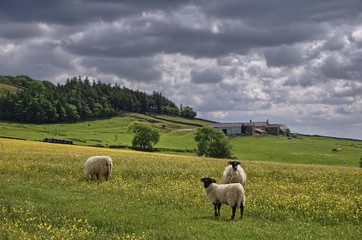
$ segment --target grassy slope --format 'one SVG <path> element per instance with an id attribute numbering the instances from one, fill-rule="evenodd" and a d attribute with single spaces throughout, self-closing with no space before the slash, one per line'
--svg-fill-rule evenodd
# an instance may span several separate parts
<path id="1" fill-rule="evenodd" d="M 0 83 L 0 96 L 7 92 L 15 92 L 19 90 L 19 88 L 14 86 L 2 83 Z"/>
<path id="2" fill-rule="evenodd" d="M 160 131 L 161 135 L 160 141 L 155 147 L 160 148 L 183 149 L 192 149 L 196 148 L 196 143 L 193 138 L 197 127 L 188 123 L 207 126 L 209 122 L 198 120 L 193 121 L 175 117 L 157 116 L 166 120 L 151 117 L 138 114 L 128 114 L 122 117 L 116 117 L 109 119 L 69 124 L 44 124 L 40 125 L 3 122 L 0 121 L 0 136 L 6 137 L 21 138 L 31 140 L 40 140 L 46 137 L 50 137 L 72 139 L 78 145 L 101 145 L 106 147 L 112 145 L 131 145 L 133 135 L 126 130 L 129 124 L 136 120 L 143 120 L 148 121 Z M 234 155 L 239 159 L 260 160 L 277 162 L 326 164 L 330 165 L 353 166 L 358 167 L 360 158 L 362 153 L 362 141 L 358 141 L 320 137 L 313 137 L 301 136 L 289 140 L 285 137 L 265 136 L 260 137 L 237 137 L 231 139 Z M 332 153 L 332 148 L 341 147 L 342 151 L 336 153 Z M 183 122 L 186 124 L 174 123 L 176 122 Z"/>
<path id="3" fill-rule="evenodd" d="M 362 181 L 360 168 L 302 165 L 247 161 L 243 161 L 243 166 L 248 175 L 248 180 L 246 188 L 247 202 L 244 219 L 237 221 L 228 220 L 231 212 L 229 206 L 222 206 L 220 220 L 213 219 L 213 208 L 204 195 L 200 178 L 206 176 L 220 178 L 227 160 L 198 158 L 193 157 L 97 148 L 5 139 L 0 139 L 0 238 L 18 239 L 31 238 L 49 239 L 53 237 L 57 239 L 127 239 L 127 235 L 133 239 L 335 239 L 359 239 L 362 216 Z M 114 169 L 110 182 L 87 181 L 82 172 L 85 159 L 90 155 L 111 155 L 114 162 Z"/>
<path id="4" fill-rule="evenodd" d="M 180 136 L 185 135 L 189 136 L 188 140 L 192 139 L 193 134 L 192 131 L 197 127 L 184 124 L 180 124 L 164 121 L 143 115 L 139 114 L 129 114 L 123 117 L 116 117 L 109 119 L 93 121 L 88 121 L 70 124 L 43 124 L 39 125 L 35 124 L 29 124 L 2 122 L 0 120 L 0 136 L 6 137 L 21 138 L 29 140 L 40 140 L 47 137 L 72 139 L 78 145 L 92 145 L 99 144 L 103 146 L 116 145 L 131 145 L 133 135 L 127 131 L 128 126 L 134 121 L 138 120 L 145 121 L 149 121 L 154 127 L 158 128 L 162 136 L 158 147 L 191 148 L 195 148 L 195 142 L 185 141 L 179 142 L 174 140 L 175 135 Z"/>

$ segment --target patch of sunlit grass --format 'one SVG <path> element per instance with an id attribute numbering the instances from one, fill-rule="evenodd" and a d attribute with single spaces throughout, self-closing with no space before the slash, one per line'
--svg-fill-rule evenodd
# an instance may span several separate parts
<path id="1" fill-rule="evenodd" d="M 1 199 L 0 200 L 1 207 L 0 210 L 1 225 L 0 223 L 0 233 L 1 239 L 88 239 L 94 237 L 95 235 L 94 227 L 89 224 L 87 219 L 81 218 L 70 218 L 66 215 L 50 215 L 42 211 L 40 211 L 32 204 L 26 201 L 21 205 L 14 205 Z"/>
<path id="2" fill-rule="evenodd" d="M 0 139 L 0 238 L 7 239 L 207 239 L 214 238 L 229 239 L 245 237 L 251 239 L 293 239 L 297 236 L 313 239 L 321 238 L 326 239 L 340 238 L 359 239 L 362 219 L 362 169 L 358 168 L 285 164 L 247 161 L 241 160 L 248 177 L 246 188 L 246 205 L 244 219 L 239 221 L 228 221 L 232 210 L 227 206 L 222 206 L 220 219 L 213 219 L 213 206 L 204 195 L 200 178 L 207 176 L 213 177 L 220 181 L 227 160 L 201 158 L 100 148 L 73 146 L 35 142 Z M 86 179 L 83 173 L 83 166 L 86 159 L 93 155 L 111 155 L 114 165 L 112 175 L 109 181 L 93 181 Z M 263 223 L 263 234 L 254 234 L 259 231 Z"/>

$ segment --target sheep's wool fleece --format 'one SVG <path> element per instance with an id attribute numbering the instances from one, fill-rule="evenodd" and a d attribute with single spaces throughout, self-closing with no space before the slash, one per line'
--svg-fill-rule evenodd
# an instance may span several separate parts
<path id="1" fill-rule="evenodd" d="M 225 167 L 222 178 L 222 182 L 223 184 L 234 183 L 241 183 L 244 187 L 246 184 L 246 175 L 244 169 L 239 166 L 237 166 L 237 170 L 235 171 L 230 164 L 229 166 Z"/>
<path id="2" fill-rule="evenodd" d="M 233 205 L 240 206 L 242 202 L 244 207 L 245 205 L 245 196 L 244 189 L 240 183 L 224 184 L 220 184 L 212 183 L 209 187 L 204 189 L 205 194 L 208 199 L 213 203 L 218 203 L 227 204 L 230 206 L 235 206 Z"/>
<path id="3" fill-rule="evenodd" d="M 92 156 L 87 159 L 85 165 L 85 174 L 88 175 L 98 175 L 107 176 L 107 177 L 111 174 L 112 168 L 112 159 L 108 156 Z"/>

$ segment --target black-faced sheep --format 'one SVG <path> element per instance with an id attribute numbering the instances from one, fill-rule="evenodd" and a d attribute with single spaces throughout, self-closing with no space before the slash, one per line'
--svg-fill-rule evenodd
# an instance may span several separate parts
<path id="1" fill-rule="evenodd" d="M 110 175 L 111 175 L 113 163 L 112 165 L 112 159 L 108 156 L 92 156 L 87 159 L 85 163 L 85 170 L 84 168 L 85 175 L 90 176 L 92 180 L 95 175 L 98 181 L 99 180 L 99 176 L 103 176 L 107 182 Z"/>
<path id="2" fill-rule="evenodd" d="M 215 179 L 211 178 L 202 178 L 201 180 L 204 184 L 204 192 L 206 196 L 214 205 L 214 216 L 216 217 L 220 216 L 220 209 L 222 204 L 228 204 L 232 208 L 232 212 L 231 219 L 234 219 L 237 207 L 240 207 L 240 218 L 242 218 L 245 205 L 245 194 L 243 186 L 239 183 L 225 184 L 217 184 Z"/>
<path id="3" fill-rule="evenodd" d="M 240 162 L 238 161 L 229 161 L 227 167 L 225 167 L 222 178 L 222 184 L 235 183 L 241 183 L 245 188 L 246 182 L 246 176 L 245 172 L 242 167 L 241 169 Z"/>

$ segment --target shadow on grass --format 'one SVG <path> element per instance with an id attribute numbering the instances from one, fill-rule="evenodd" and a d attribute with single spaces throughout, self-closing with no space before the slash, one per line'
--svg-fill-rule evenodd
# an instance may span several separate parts
<path id="1" fill-rule="evenodd" d="M 201 216 L 197 217 L 193 217 L 192 219 L 197 220 L 206 220 L 222 222 L 233 222 L 242 221 L 243 219 L 244 218 L 235 217 L 235 219 L 233 220 L 229 217 L 222 217 L 206 216 Z"/>

